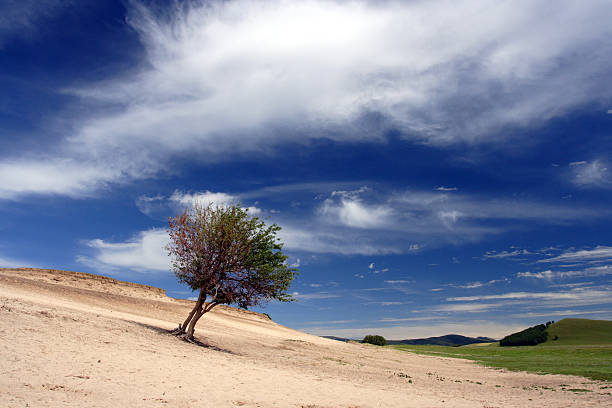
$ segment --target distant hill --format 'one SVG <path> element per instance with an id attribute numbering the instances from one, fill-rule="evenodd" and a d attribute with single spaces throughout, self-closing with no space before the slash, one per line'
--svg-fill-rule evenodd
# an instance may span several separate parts
<path id="1" fill-rule="evenodd" d="M 397 340 L 388 340 L 386 344 L 395 345 L 393 344 L 401 345 L 399 344 L 408 345 L 429 345 L 452 346 L 460 346 L 477 343 L 487 343 L 494 342 L 497 340 L 486 337 L 470 337 L 454 334 L 419 339 Z"/>
<path id="2" fill-rule="evenodd" d="M 571 318 L 565 318 L 553 324 L 548 327 L 548 340 L 544 343 L 539 346 L 570 345 L 608 345 L 612 344 L 612 321 Z M 557 336 L 557 340 L 553 339 Z"/>
<path id="3" fill-rule="evenodd" d="M 477 343 L 486 343 L 495 342 L 498 340 L 486 337 L 476 337 L 476 338 L 453 334 L 448 335 L 418 339 L 394 340 L 387 340 L 387 345 L 430 345 L 453 346 L 460 346 Z M 344 342 L 351 340 L 349 339 L 332 336 L 323 336 L 323 337 Z"/>

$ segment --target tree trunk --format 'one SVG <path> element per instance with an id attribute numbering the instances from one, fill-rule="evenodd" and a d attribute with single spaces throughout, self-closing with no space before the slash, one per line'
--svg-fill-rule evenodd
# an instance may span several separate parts
<path id="1" fill-rule="evenodd" d="M 189 324 L 185 337 L 188 340 L 193 340 L 193 336 L 195 328 L 195 325 L 197 322 L 202 316 L 205 313 L 203 309 L 199 309 L 194 315 Z"/>
<path id="2" fill-rule="evenodd" d="M 173 331 L 174 334 L 180 335 L 185 333 L 186 329 L 196 313 L 198 311 L 202 309 L 202 306 L 206 297 L 203 290 L 201 289 L 198 299 L 195 305 L 182 325 L 180 323 L 178 328 Z"/>
<path id="3" fill-rule="evenodd" d="M 192 342 L 195 329 L 195 326 L 200 318 L 206 313 L 210 311 L 214 307 L 218 304 L 214 302 L 211 302 L 203 308 L 197 310 L 190 322 L 186 333 L 184 339 Z"/>

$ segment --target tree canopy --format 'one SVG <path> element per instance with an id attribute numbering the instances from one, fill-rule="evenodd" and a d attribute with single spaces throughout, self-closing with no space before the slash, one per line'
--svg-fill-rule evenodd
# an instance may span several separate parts
<path id="1" fill-rule="evenodd" d="M 366 335 L 362 341 L 362 343 L 367 343 L 380 346 L 385 346 L 386 344 L 386 340 L 383 336 L 377 335 Z"/>
<path id="2" fill-rule="evenodd" d="M 174 332 L 192 340 L 195 324 L 199 318 L 218 304 L 235 304 L 243 309 L 274 299 L 284 302 L 294 300 L 287 291 L 298 270 L 287 265 L 287 257 L 282 251 L 283 245 L 277 237 L 280 227 L 274 224 L 268 226 L 258 217 L 249 215 L 247 210 L 237 205 L 226 206 L 194 204 L 177 216 L 169 219 L 169 228 L 170 242 L 167 249 L 172 258 L 173 269 L 179 281 L 200 292 L 199 297 L 186 321 Z"/>

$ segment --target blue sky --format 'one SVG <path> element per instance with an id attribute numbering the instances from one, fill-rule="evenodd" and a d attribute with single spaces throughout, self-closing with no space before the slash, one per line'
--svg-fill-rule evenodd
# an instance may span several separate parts
<path id="1" fill-rule="evenodd" d="M 299 266 L 300 274 L 291 289 L 298 301 L 290 304 L 269 303 L 263 310 L 280 323 L 315 334 L 357 337 L 372 333 L 395 339 L 455 333 L 498 337 L 525 326 L 566 317 L 612 319 L 612 57 L 612 6 L 609 1 L 591 1 L 586 5 L 570 1 L 490 2 L 468 1 L 223 1 L 197 2 L 24 0 L 4 2 L 0 16 L 0 265 L 48 267 L 104 274 L 165 288 L 172 297 L 193 296 L 176 282 L 164 250 L 166 220 L 191 202 L 243 203 L 254 213 L 283 227 L 281 234 L 291 264 Z"/>

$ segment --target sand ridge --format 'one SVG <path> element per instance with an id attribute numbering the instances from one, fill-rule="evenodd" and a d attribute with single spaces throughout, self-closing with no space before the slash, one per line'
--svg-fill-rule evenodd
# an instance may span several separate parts
<path id="1" fill-rule="evenodd" d="M 207 347 L 185 343 L 168 334 L 188 313 L 191 303 L 170 298 L 160 289 L 99 276 L 62 271 L 27 269 L 0 269 L 0 407 L 110 407 L 123 406 L 146 407 L 307 407 L 311 408 L 424 407 L 599 407 L 612 406 L 612 398 L 601 383 L 579 377 L 522 373 L 484 368 L 470 361 L 424 356 L 366 345 L 343 343 L 310 335 L 279 325 L 259 314 L 226 307 L 213 310 L 198 323 L 196 335 Z M 585 388 L 592 392 L 576 393 L 561 389 Z"/>

